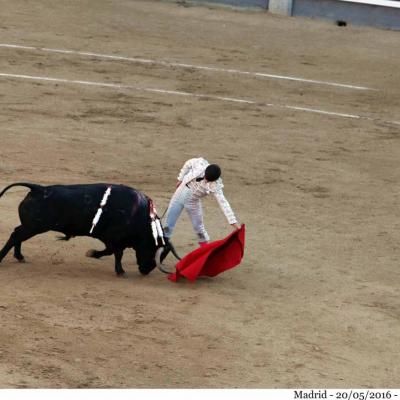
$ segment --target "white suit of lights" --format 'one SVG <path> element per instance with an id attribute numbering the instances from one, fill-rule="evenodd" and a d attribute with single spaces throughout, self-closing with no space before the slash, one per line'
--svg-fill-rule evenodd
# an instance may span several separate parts
<path id="1" fill-rule="evenodd" d="M 177 188 L 171 199 L 166 215 L 164 226 L 165 236 L 170 237 L 177 221 L 184 207 L 187 211 L 191 222 L 200 242 L 207 242 L 210 238 L 204 226 L 203 219 L 201 198 L 211 194 L 215 197 L 229 224 L 236 224 L 237 220 L 228 201 L 226 199 L 223 193 L 223 185 L 221 177 L 213 182 L 209 182 L 204 179 L 197 181 L 196 178 L 203 178 L 209 162 L 203 158 L 193 158 L 186 162 L 178 175 L 178 179 L 181 183 Z"/>

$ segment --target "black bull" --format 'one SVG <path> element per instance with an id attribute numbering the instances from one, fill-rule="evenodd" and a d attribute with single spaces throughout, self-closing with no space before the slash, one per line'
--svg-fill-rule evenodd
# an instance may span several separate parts
<path id="1" fill-rule="evenodd" d="M 21 251 L 21 243 L 36 235 L 50 231 L 61 232 L 66 236 L 60 239 L 68 240 L 75 236 L 88 236 L 101 240 L 105 245 L 105 249 L 100 251 L 94 250 L 89 250 L 87 256 L 97 258 L 114 254 L 115 258 L 115 271 L 118 276 L 125 273 L 121 263 L 123 252 L 126 248 L 133 248 L 136 252 L 136 257 L 139 270 L 142 274 L 146 275 L 152 271 L 159 263 L 160 254 L 163 250 L 161 237 L 157 239 L 157 244 L 152 232 L 150 212 L 151 200 L 138 190 L 122 185 L 92 184 L 43 186 L 27 183 L 16 183 L 7 187 L 0 193 L 0 197 L 10 188 L 16 186 L 25 186 L 31 190 L 19 206 L 19 213 L 21 225 L 17 226 L 0 253 L 0 262 L 13 247 L 14 257 L 23 263 L 24 257 Z M 107 188 L 111 188 L 111 193 L 105 206 L 99 221 L 90 234 L 94 217 Z M 164 258 L 171 244 L 167 241 L 164 253 Z"/>

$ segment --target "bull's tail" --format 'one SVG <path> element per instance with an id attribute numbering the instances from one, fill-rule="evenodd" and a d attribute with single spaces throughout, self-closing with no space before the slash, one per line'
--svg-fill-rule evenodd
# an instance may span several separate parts
<path id="1" fill-rule="evenodd" d="M 23 186 L 28 188 L 32 190 L 33 191 L 42 191 L 44 187 L 36 184 L 26 183 L 15 183 L 13 184 L 12 184 L 3 189 L 0 194 L 0 198 L 3 196 L 6 191 L 15 186 Z"/>

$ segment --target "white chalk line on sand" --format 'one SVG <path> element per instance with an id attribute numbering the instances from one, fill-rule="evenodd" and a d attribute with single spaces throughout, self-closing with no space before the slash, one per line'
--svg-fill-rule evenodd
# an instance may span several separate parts
<path id="1" fill-rule="evenodd" d="M 235 69 L 229 69 L 191 64 L 183 63 L 171 62 L 149 59 L 102 54 L 91 52 L 85 52 L 73 50 L 61 49 L 57 49 L 9 44 L 0 44 L 0 48 L 9 48 L 33 51 L 49 52 L 63 54 L 72 54 L 81 56 L 92 57 L 103 59 L 115 60 L 147 64 L 160 65 L 168 67 L 176 67 L 188 69 L 193 69 L 210 71 L 224 73 L 237 74 L 256 77 L 294 81 L 305 83 L 331 86 L 336 87 L 357 90 L 369 90 L 376 91 L 377 89 L 361 86 L 325 81 L 301 78 L 300 77 L 288 76 L 258 72 L 252 72 Z"/>
<path id="2" fill-rule="evenodd" d="M 251 100 L 236 98 L 204 94 L 199 94 L 187 92 L 161 89 L 155 88 L 145 88 L 128 85 L 113 83 L 98 82 L 81 80 L 72 80 L 60 78 L 36 76 L 18 74 L 0 73 L 0 77 L 14 79 L 18 79 L 49 82 L 54 83 L 75 84 L 99 87 L 119 89 L 125 89 L 149 92 L 155 93 L 175 95 L 198 98 L 203 99 L 223 101 L 253 105 L 286 109 L 297 111 L 314 113 L 339 117 L 345 118 L 362 119 L 366 119 L 373 120 L 373 118 L 359 115 L 345 113 L 341 113 L 318 109 L 288 105 L 281 105 L 269 103 L 264 103 Z"/>

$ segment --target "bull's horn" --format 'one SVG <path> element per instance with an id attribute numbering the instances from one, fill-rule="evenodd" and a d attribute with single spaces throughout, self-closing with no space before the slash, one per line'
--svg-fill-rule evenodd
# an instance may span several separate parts
<path id="1" fill-rule="evenodd" d="M 170 240 L 169 243 L 170 249 L 172 253 L 175 257 L 176 258 L 179 260 L 181 260 L 181 259 L 177 253 L 174 247 L 171 242 Z"/>
<path id="2" fill-rule="evenodd" d="M 156 266 L 159 267 L 161 263 L 160 258 L 162 253 L 164 249 L 164 247 L 159 247 L 161 248 L 158 248 L 156 252 L 155 257 Z"/>
<path id="3" fill-rule="evenodd" d="M 170 250 L 172 252 L 176 259 L 177 258 L 178 260 L 182 260 L 181 259 L 177 253 L 170 239 L 166 237 L 165 236 L 166 243 L 166 247 L 168 250 L 168 252 L 164 255 L 164 259 L 166 257 Z"/>
<path id="4" fill-rule="evenodd" d="M 170 274 L 176 271 L 174 270 L 176 269 L 171 270 L 163 269 L 165 268 L 161 265 L 158 265 L 158 269 L 163 273 L 166 274 Z"/>
<path id="5" fill-rule="evenodd" d="M 156 264 L 159 270 L 164 273 L 166 274 L 170 274 L 174 272 L 174 270 L 170 270 L 164 269 L 162 265 L 160 260 L 162 252 L 164 251 L 164 247 L 160 247 L 156 252 L 155 258 Z"/>

